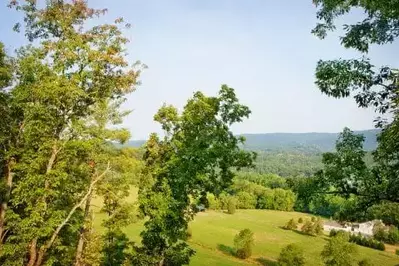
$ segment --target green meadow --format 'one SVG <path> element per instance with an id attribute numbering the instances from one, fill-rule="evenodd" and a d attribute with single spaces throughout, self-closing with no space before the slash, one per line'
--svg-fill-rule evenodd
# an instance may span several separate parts
<path id="1" fill-rule="evenodd" d="M 303 248 L 306 261 L 306 265 L 323 265 L 320 256 L 321 251 L 328 240 L 328 236 L 320 236 L 314 237 L 301 234 L 301 232 L 286 230 L 281 228 L 286 222 L 292 218 L 297 219 L 300 217 L 304 218 L 311 217 L 306 214 L 295 212 L 288 212 L 265 210 L 237 210 L 236 214 L 232 215 L 219 211 L 208 211 L 197 214 L 196 219 L 189 225 L 192 229 L 192 237 L 189 242 L 192 247 L 196 250 L 196 254 L 191 260 L 190 265 L 196 266 L 202 265 L 206 266 L 215 265 L 225 266 L 234 265 L 277 265 L 276 261 L 282 248 L 291 243 L 295 243 L 299 245 Z M 247 260 L 242 260 L 238 259 L 233 256 L 233 238 L 239 231 L 248 228 L 255 233 L 255 244 L 252 257 Z M 358 246 L 358 251 L 357 260 L 368 258 L 377 266 L 383 265 L 390 266 L 399 265 L 399 257 L 393 253 L 394 248 L 388 246 L 387 251 L 380 251 L 368 248 Z M 140 238 L 139 234 L 143 227 L 143 221 L 129 225 L 125 230 L 131 240 L 139 242 Z M 92 204 L 96 211 L 94 227 L 101 232 L 101 221 L 104 217 L 104 214 L 98 212 L 102 200 L 95 199 Z M 133 189 L 129 201 L 134 201 L 137 191 Z"/>

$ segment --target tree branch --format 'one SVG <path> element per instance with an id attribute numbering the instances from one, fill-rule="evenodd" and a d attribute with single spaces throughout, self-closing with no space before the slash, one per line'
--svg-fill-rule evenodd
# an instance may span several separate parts
<path id="1" fill-rule="evenodd" d="M 109 161 L 107 167 L 104 171 L 104 172 L 92 181 L 85 195 L 81 200 L 81 201 L 74 206 L 71 210 L 68 215 L 64 220 L 57 228 L 54 232 L 51 238 L 45 246 L 44 245 L 45 250 L 50 249 L 53 244 L 59 233 L 62 229 L 69 221 L 72 216 L 78 208 L 82 206 L 87 199 L 88 197 L 91 193 L 96 183 L 102 179 L 108 172 L 110 169 L 110 165 Z"/>

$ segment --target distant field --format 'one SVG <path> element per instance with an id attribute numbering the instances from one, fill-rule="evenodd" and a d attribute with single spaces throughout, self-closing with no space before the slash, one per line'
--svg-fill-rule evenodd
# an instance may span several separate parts
<path id="1" fill-rule="evenodd" d="M 296 232 L 284 230 L 280 228 L 291 218 L 307 217 L 307 215 L 302 213 L 261 210 L 239 210 L 233 215 L 231 215 L 220 212 L 210 211 L 203 213 L 199 213 L 196 218 L 191 224 L 193 236 L 189 244 L 198 252 L 192 259 L 190 265 L 202 265 L 206 266 L 217 265 L 225 266 L 232 265 L 276 265 L 276 261 L 281 250 L 285 246 L 291 243 L 295 243 L 301 246 L 304 250 L 306 261 L 306 265 L 322 265 L 320 254 L 329 237 L 325 236 L 317 237 L 306 236 Z M 254 253 L 251 259 L 245 261 L 237 259 L 228 252 L 233 246 L 233 237 L 243 228 L 250 228 L 255 234 L 255 242 Z M 390 266 L 399 265 L 399 257 L 391 252 L 384 252 L 358 246 L 359 253 L 357 259 L 369 258 L 377 266 L 383 265 Z M 127 227 L 125 231 L 133 241 L 139 241 L 139 234 L 142 229 L 142 223 L 140 222 Z M 101 225 L 102 214 L 96 214 L 95 227 L 101 230 Z M 134 199 L 136 191 L 132 191 L 132 199 Z M 94 204 L 98 206 L 99 201 L 94 201 Z M 394 251 L 391 247 L 389 251 Z"/>

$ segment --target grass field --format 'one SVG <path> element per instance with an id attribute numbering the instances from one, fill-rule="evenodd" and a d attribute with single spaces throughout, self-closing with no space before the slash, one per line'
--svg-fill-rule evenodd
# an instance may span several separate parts
<path id="1" fill-rule="evenodd" d="M 306 265 L 322 265 L 320 254 L 328 239 L 328 236 L 323 236 L 315 237 L 303 235 L 299 232 L 285 230 L 281 228 L 290 218 L 308 217 L 303 213 L 260 210 L 238 210 L 233 216 L 222 212 L 210 211 L 199 213 L 195 219 L 191 224 L 193 235 L 189 243 L 197 252 L 191 261 L 190 265 L 219 265 L 223 266 L 234 265 L 276 265 L 276 261 L 281 250 L 285 246 L 291 243 L 295 243 L 299 245 L 304 249 L 304 253 L 306 260 Z M 239 231 L 248 228 L 255 233 L 255 244 L 252 257 L 245 261 L 237 259 L 230 253 L 233 247 L 233 238 Z M 399 257 L 391 252 L 383 251 L 379 251 L 372 249 L 358 246 L 358 260 L 365 258 L 369 258 L 376 266 L 390 266 L 399 265 Z M 139 241 L 139 234 L 142 229 L 142 223 L 141 222 L 130 225 L 126 228 L 126 232 L 132 240 Z M 100 229 L 102 214 L 97 214 L 95 226 Z M 390 247 L 390 251 L 395 250 Z"/>

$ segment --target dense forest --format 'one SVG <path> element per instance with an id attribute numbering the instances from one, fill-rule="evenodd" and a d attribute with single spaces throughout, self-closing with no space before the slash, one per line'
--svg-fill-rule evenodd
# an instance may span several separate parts
<path id="1" fill-rule="evenodd" d="M 102 24 L 99 19 L 108 10 L 91 8 L 88 1 L 49 0 L 42 3 L 33 0 L 7 1 L 11 12 L 19 11 L 23 18 L 13 29 L 26 37 L 26 42 L 11 54 L 0 42 L 0 108 L 2 120 L 0 126 L 0 265 L 9 266 L 76 265 L 114 265 L 175 266 L 189 264 L 196 251 L 188 241 L 191 234 L 189 225 L 200 211 L 206 209 L 225 210 L 219 214 L 234 215 L 237 208 L 309 213 L 343 222 L 379 219 L 388 227 L 380 228 L 366 241 L 338 233 L 332 234 L 321 255 L 326 265 L 352 265 L 356 262 L 351 256 L 354 241 L 382 245 L 399 243 L 399 85 L 398 70 L 387 66 L 374 66 L 367 57 L 370 45 L 392 43 L 399 34 L 399 8 L 397 2 L 388 0 L 349 1 L 333 0 L 314 0 L 318 22 L 312 33 L 322 39 L 336 29 L 335 20 L 354 9 L 364 11 L 366 19 L 343 27 L 342 45 L 362 53 L 363 57 L 352 59 L 320 60 L 316 65 L 315 83 L 322 93 L 335 98 L 353 97 L 359 108 L 373 107 L 378 115 L 375 120 L 376 130 L 355 132 L 346 127 L 339 134 L 283 134 L 235 135 L 230 128 L 251 116 L 251 108 L 241 103 L 233 87 L 223 84 L 214 96 L 198 91 L 194 92 L 182 109 L 164 103 L 155 114 L 154 119 L 163 130 L 162 136 L 153 132 L 140 148 L 129 146 L 130 132 L 120 125 L 130 112 L 121 107 L 140 84 L 141 73 L 146 67 L 143 63 L 128 61 L 126 32 L 132 26 L 119 17 L 112 22 Z M 254 243 L 252 231 L 243 228 L 234 240 L 238 257 L 247 259 Z M 314 235 L 322 233 L 321 218 L 305 222 L 301 234 Z M 140 220 L 141 225 L 137 243 L 133 241 L 124 228 Z M 95 230 L 95 207 L 99 209 L 101 230 Z M 129 201 L 131 188 L 137 188 L 137 200 Z M 289 246 L 282 253 L 297 253 L 297 249 Z M 285 265 L 286 257 L 279 260 L 280 265 Z M 296 229 L 292 222 L 287 228 Z M 302 258 L 297 264 L 304 265 Z"/>

